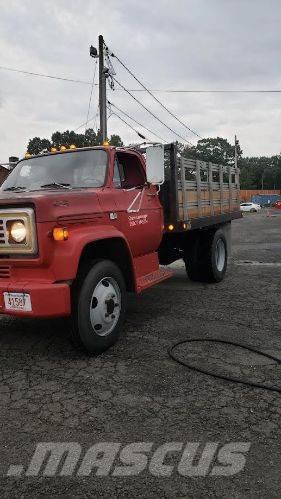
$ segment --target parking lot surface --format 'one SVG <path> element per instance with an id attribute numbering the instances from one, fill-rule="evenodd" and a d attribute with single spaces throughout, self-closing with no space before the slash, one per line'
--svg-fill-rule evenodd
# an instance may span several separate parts
<path id="1" fill-rule="evenodd" d="M 273 212 L 270 217 L 263 211 L 258 214 L 250 214 L 233 223 L 233 248 L 232 259 L 227 276 L 222 283 L 209 285 L 189 282 L 182 265 L 175 265 L 173 278 L 137 297 L 129 296 L 128 314 L 124 333 L 116 345 L 100 357 L 91 358 L 75 350 L 69 340 L 66 320 L 39 321 L 21 320 L 4 317 L 0 318 L 0 422 L 1 426 L 0 467 L 1 497 L 35 497 L 39 496 L 84 497 L 280 497 L 281 399 L 279 394 L 222 381 L 189 370 L 171 360 L 166 352 L 172 344 L 188 337 L 219 338 L 245 343 L 281 357 L 281 315 L 280 298 L 281 264 L 281 213 Z M 244 468 L 231 476 L 217 476 L 208 471 L 202 476 L 182 476 L 175 465 L 170 476 L 158 476 L 147 469 L 134 476 L 95 476 L 42 476 L 6 476 L 10 465 L 22 465 L 26 469 L 39 442 L 75 442 L 84 450 L 98 442 L 118 442 L 123 446 L 137 442 L 153 442 L 153 449 L 170 442 L 196 442 L 200 444 L 199 453 L 209 442 L 217 442 L 219 446 L 237 442 L 248 443 Z M 198 345 L 180 348 L 180 356 L 199 366 L 237 377 L 281 386 L 281 369 L 269 360 L 234 347 Z M 178 452 L 167 455 L 167 463 L 178 463 Z"/>

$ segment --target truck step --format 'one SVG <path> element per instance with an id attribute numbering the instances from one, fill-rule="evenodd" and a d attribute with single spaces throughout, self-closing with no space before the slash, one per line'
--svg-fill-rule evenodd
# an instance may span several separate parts
<path id="1" fill-rule="evenodd" d="M 161 268 L 157 270 L 138 278 L 137 281 L 137 292 L 140 293 L 146 289 L 163 281 L 173 276 L 173 271 L 166 269 Z"/>

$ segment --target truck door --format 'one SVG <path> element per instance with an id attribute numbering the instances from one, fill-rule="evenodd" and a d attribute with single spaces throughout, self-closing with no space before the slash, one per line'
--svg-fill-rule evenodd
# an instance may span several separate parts
<path id="1" fill-rule="evenodd" d="M 129 242 L 133 255 L 138 256 L 147 254 L 157 250 L 160 244 L 162 236 L 162 225 L 163 221 L 162 208 L 157 193 L 157 187 L 147 185 L 144 166 L 137 153 L 130 152 L 118 151 L 115 156 L 113 180 L 113 184 L 115 191 L 116 205 L 120 231 L 122 231 Z"/>

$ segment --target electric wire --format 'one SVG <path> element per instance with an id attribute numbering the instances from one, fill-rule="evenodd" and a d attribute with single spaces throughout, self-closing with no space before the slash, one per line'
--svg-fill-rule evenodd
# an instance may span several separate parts
<path id="1" fill-rule="evenodd" d="M 148 90 L 151 92 L 168 93 L 208 93 L 247 93 L 251 94 L 260 93 L 277 93 L 277 94 L 281 93 L 281 89 L 158 89 L 160 88 L 153 89 L 143 89 L 137 88 L 135 89 L 129 89 L 130 92 L 145 92 Z M 0 70 L 3 70 L 25 74 L 32 76 L 47 78 L 51 79 L 64 81 L 73 83 L 77 83 L 86 85 L 90 85 L 93 83 L 90 81 L 82 80 L 71 78 L 52 75 L 41 73 L 33 72 L 4 66 L 0 66 Z M 124 91 L 121 89 L 115 89 L 118 91 Z M 94 86 L 98 86 L 97 82 Z"/>
<path id="2" fill-rule="evenodd" d="M 85 126 L 85 132 L 86 134 L 87 125 L 89 121 L 89 116 L 91 104 L 93 92 L 93 88 L 94 88 L 96 73 L 97 65 L 97 61 L 96 59 L 95 64 L 93 78 L 91 88 L 89 100 L 87 112 L 87 114 Z"/>
<path id="3" fill-rule="evenodd" d="M 109 104 L 127 117 L 146 130 L 153 135 L 159 139 L 164 142 L 168 142 L 161 137 L 157 134 L 156 133 L 149 129 L 144 125 L 139 122 L 134 118 L 114 104 L 112 102 L 108 101 Z"/>
<path id="4" fill-rule="evenodd" d="M 177 132 L 170 127 L 165 123 L 148 108 L 140 101 L 127 89 L 113 76 L 112 75 L 112 79 L 127 93 L 142 107 L 157 120 L 170 131 L 174 134 L 176 135 L 182 140 L 187 143 L 191 146 L 193 146 L 193 144 Z"/>
<path id="5" fill-rule="evenodd" d="M 145 140 L 148 140 L 145 136 L 141 134 L 130 124 L 119 115 L 116 112 L 112 111 L 111 112 L 111 116 L 113 115 L 117 117 L 125 124 L 130 128 L 141 138 Z"/>
<path id="6" fill-rule="evenodd" d="M 277 364 L 281 364 L 281 359 L 269 354 L 249 346 L 239 343 L 231 341 L 224 340 L 219 338 L 190 338 L 185 340 L 180 341 L 172 345 L 168 352 L 169 357 L 174 361 L 194 371 L 216 378 L 221 379 L 225 381 L 237 383 L 252 387 L 276 392 L 281 393 L 281 387 L 272 386 L 261 383 L 257 383 L 249 381 L 234 377 L 215 373 L 207 369 L 197 367 L 184 360 L 179 359 L 173 351 L 178 347 L 189 343 L 198 342 L 210 342 L 223 344 L 235 346 L 263 356 L 275 361 Z"/>
<path id="7" fill-rule="evenodd" d="M 51 75 L 44 74 L 42 73 L 38 73 L 22 70 L 17 69 L 3 66 L 0 66 L 0 69 L 29 75 L 34 76 L 48 78 L 52 79 L 65 81 L 75 83 L 85 84 L 89 85 L 92 83 L 84 80 L 73 79 L 64 77 L 62 77 Z"/>
<path id="8" fill-rule="evenodd" d="M 111 56 L 117 59 L 124 69 L 126 69 L 129 74 L 135 79 L 150 96 L 165 110 L 184 127 L 196 136 L 201 139 L 204 138 L 200 135 L 194 130 L 187 125 L 181 120 L 154 95 L 151 90 L 148 89 L 132 72 L 120 59 L 120 58 L 113 53 L 111 53 Z"/>

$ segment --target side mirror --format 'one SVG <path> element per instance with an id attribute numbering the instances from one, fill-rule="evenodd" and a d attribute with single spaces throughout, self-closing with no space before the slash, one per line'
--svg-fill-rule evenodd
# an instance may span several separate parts
<path id="1" fill-rule="evenodd" d="M 146 151 L 146 170 L 147 182 L 153 185 L 159 185 L 163 184 L 165 179 L 164 170 L 164 145 L 156 145 L 158 146 L 148 147 Z"/>

